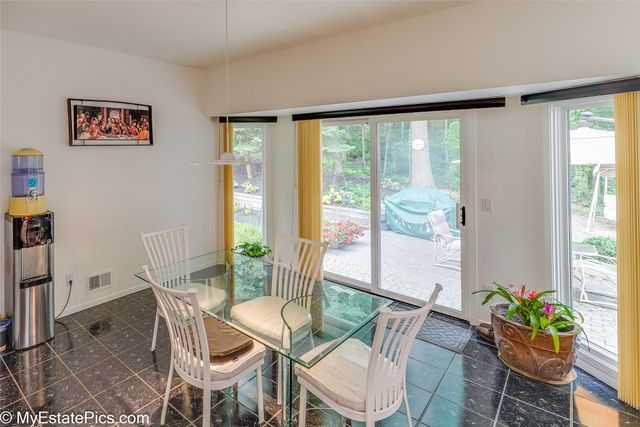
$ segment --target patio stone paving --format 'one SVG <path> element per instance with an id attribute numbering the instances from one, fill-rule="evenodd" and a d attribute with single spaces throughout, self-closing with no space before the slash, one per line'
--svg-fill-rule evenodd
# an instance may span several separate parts
<path id="1" fill-rule="evenodd" d="M 382 231 L 382 288 L 391 291 L 416 299 L 425 300 L 431 293 L 436 283 L 440 283 L 444 287 L 437 304 L 457 310 L 461 309 L 461 272 L 449 268 L 433 265 L 434 242 L 424 239 L 396 233 L 392 231 Z M 366 230 L 364 236 L 350 245 L 337 249 L 329 249 L 325 257 L 325 270 L 337 274 L 370 283 L 370 267 L 371 263 L 370 246 L 370 231 Z"/>

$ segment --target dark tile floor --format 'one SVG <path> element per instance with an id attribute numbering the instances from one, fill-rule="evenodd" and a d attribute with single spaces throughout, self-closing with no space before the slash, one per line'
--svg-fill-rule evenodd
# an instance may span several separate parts
<path id="1" fill-rule="evenodd" d="M 169 364 L 168 331 L 161 326 L 156 352 L 149 351 L 155 312 L 155 301 L 150 291 L 145 290 L 63 318 L 57 323 L 55 339 L 31 350 L 4 354 L 0 363 L 0 411 L 47 411 L 51 413 L 78 413 L 86 410 L 118 415 L 136 413 L 149 414 L 152 424 L 158 425 Z M 575 384 L 564 386 L 551 386 L 531 381 L 509 370 L 499 361 L 495 347 L 468 333 L 466 342 L 457 352 L 423 340 L 416 340 L 412 348 L 407 375 L 410 410 L 416 426 L 586 426 L 640 425 L 640 412 L 618 401 L 614 390 L 579 369 Z M 213 425 L 250 426 L 258 424 L 255 377 L 250 375 L 233 388 L 213 393 L 211 413 Z M 166 424 L 173 426 L 201 425 L 203 392 L 174 377 Z M 275 401 L 275 358 L 269 353 L 263 372 L 266 417 L 270 426 L 280 425 L 280 413 Z M 363 425 L 345 421 L 315 397 L 309 397 L 308 425 L 326 426 Z M 443 339 L 460 338 L 459 330 L 473 331 L 468 324 L 433 313 L 434 324 L 449 323 L 454 334 L 442 333 Z M 406 420 L 401 410 L 377 426 L 405 426 Z M 375 326 L 374 322 L 357 335 L 365 341 L 371 340 Z M 432 341 L 438 336 L 430 333 L 426 338 Z"/>

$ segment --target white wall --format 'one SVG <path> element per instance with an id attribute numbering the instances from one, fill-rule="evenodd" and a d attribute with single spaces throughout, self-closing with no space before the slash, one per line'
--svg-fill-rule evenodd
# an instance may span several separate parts
<path id="1" fill-rule="evenodd" d="M 267 236 L 269 245 L 274 245 L 278 233 L 293 234 L 297 233 L 294 205 L 296 201 L 294 193 L 295 188 L 295 125 L 290 116 L 280 116 L 277 123 L 266 125 L 266 133 L 267 153 L 266 157 L 267 167 L 267 197 L 269 201 L 267 205 Z"/>
<path id="2" fill-rule="evenodd" d="M 477 158 L 477 198 L 475 202 L 477 215 L 477 256 L 478 276 L 475 284 L 478 288 L 494 282 L 505 284 L 523 284 L 530 288 L 542 290 L 551 288 L 549 258 L 545 244 L 545 223 L 544 134 L 544 106 L 520 106 L 519 97 L 507 98 L 507 107 L 502 109 L 479 110 L 476 118 Z M 493 199 L 494 212 L 480 211 L 480 201 L 483 197 Z M 488 308 L 479 309 L 478 319 L 489 320 Z M 483 298 L 478 297 L 475 301 L 478 305 Z"/>
<path id="3" fill-rule="evenodd" d="M 609 1 L 577 2 L 482 1 L 280 51 L 232 63 L 230 67 L 231 111 L 239 113 L 452 92 L 607 76 L 623 76 L 640 74 L 640 2 L 613 2 Z M 207 110 L 213 116 L 224 111 L 224 67 L 215 67 L 208 71 Z"/>
<path id="4" fill-rule="evenodd" d="M 191 228 L 191 247 L 193 255 L 214 249 L 216 236 L 216 214 L 214 207 L 217 192 L 213 168 L 187 166 L 190 161 L 211 159 L 217 150 L 217 134 L 214 122 L 202 113 L 203 71 L 156 61 L 2 30 L 2 181 L 0 202 L 7 206 L 10 194 L 10 153 L 21 147 L 35 147 L 45 153 L 45 187 L 49 208 L 56 213 L 55 294 L 57 312 L 66 298 L 65 276 L 72 272 L 75 280 L 68 312 L 132 291 L 140 282 L 132 276 L 147 260 L 137 233 L 187 223 Z M 153 106 L 154 147 L 68 147 L 66 98 L 104 99 L 149 104 Z M 86 290 L 86 275 L 104 270 L 113 270 L 113 287 L 90 294 Z"/>

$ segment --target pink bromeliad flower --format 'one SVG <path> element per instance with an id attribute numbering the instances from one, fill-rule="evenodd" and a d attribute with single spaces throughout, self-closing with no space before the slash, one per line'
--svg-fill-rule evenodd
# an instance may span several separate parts
<path id="1" fill-rule="evenodd" d="M 526 291 L 524 286 L 523 286 L 512 292 L 516 297 L 521 299 L 525 297 L 525 295 Z"/>
<path id="2" fill-rule="evenodd" d="M 535 290 L 532 290 L 528 292 L 527 296 L 529 300 L 533 300 L 536 297 L 537 293 Z"/>
<path id="3" fill-rule="evenodd" d="M 554 315 L 555 311 L 555 307 L 546 302 L 544 303 L 543 312 L 544 314 L 547 319 L 551 319 Z"/>

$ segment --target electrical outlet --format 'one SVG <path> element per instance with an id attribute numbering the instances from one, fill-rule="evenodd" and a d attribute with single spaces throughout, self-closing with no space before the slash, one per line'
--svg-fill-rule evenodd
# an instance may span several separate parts
<path id="1" fill-rule="evenodd" d="M 66 276 L 66 283 L 68 284 L 73 282 L 73 273 L 67 273 Z"/>

